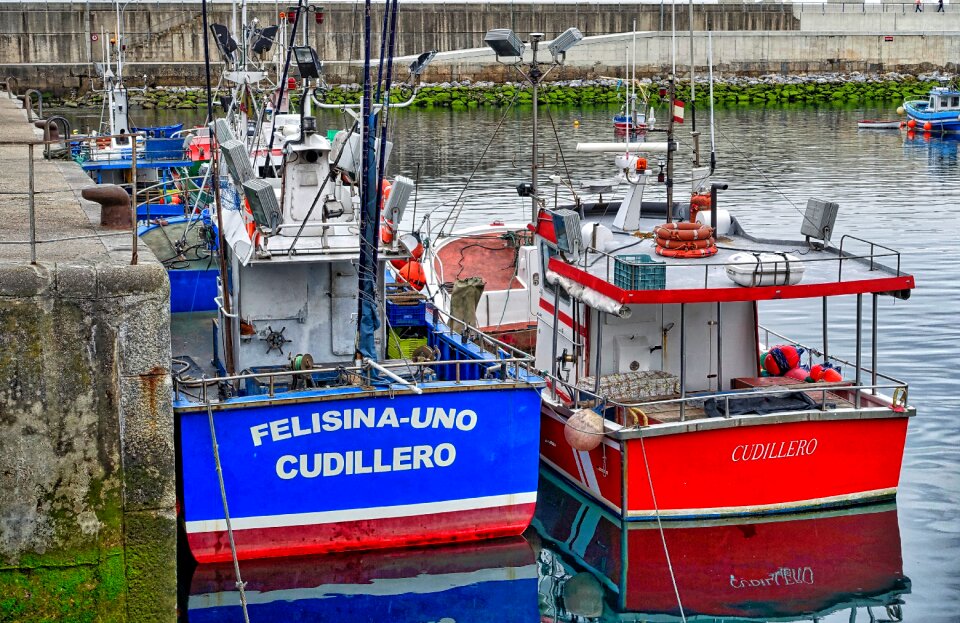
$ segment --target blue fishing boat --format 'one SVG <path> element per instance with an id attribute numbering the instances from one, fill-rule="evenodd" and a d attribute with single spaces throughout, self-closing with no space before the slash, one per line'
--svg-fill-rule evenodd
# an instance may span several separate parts
<path id="1" fill-rule="evenodd" d="M 216 310 L 217 279 L 219 274 L 216 258 L 218 234 L 209 209 L 191 215 L 167 218 L 151 218 L 147 223 L 138 227 L 138 235 L 141 241 L 147 244 L 157 258 L 166 267 L 170 283 L 170 295 L 171 311 L 175 314 Z"/>
<path id="2" fill-rule="evenodd" d="M 244 563 L 243 568 L 246 607 L 251 621 L 390 621 L 394 623 L 421 623 L 425 621 L 461 622 L 487 620 L 502 623 L 529 623 L 538 619 L 537 567 L 532 549 L 520 537 L 488 543 L 455 545 L 439 548 L 398 550 L 301 557 L 293 560 L 266 559 Z M 243 601 L 235 582 L 233 565 L 223 563 L 199 566 L 192 576 L 186 614 L 191 623 L 233 623 L 243 620 Z"/>
<path id="3" fill-rule="evenodd" d="M 318 131 L 308 103 L 320 76 L 302 66 L 304 115 L 297 132 L 283 139 L 279 177 L 256 178 L 247 149 L 226 118 L 213 123 L 221 171 L 216 218 L 222 256 L 214 316 L 193 329 L 175 319 L 173 332 L 175 357 L 174 408 L 178 424 L 178 457 L 182 486 L 181 506 L 189 550 L 199 562 L 243 559 L 463 541 L 520 534 L 532 519 L 536 498 L 541 378 L 534 373 L 531 358 L 428 306 L 413 291 L 389 296 L 384 287 L 384 263 L 409 257 L 400 247 L 380 242 L 380 211 L 395 229 L 413 192 L 413 181 L 397 176 L 388 199 L 381 201 L 382 176 L 392 147 L 383 130 L 374 129 L 374 118 L 388 109 L 374 104 L 368 76 L 359 124 L 338 133 L 332 142 Z M 390 102 L 389 73 L 383 101 Z M 411 72 L 411 85 L 426 65 Z"/>
<path id="4" fill-rule="evenodd" d="M 960 89 L 945 86 L 931 88 L 927 99 L 905 101 L 902 108 L 905 113 L 909 118 L 907 125 L 911 130 L 924 131 L 939 134 L 960 133 Z"/>

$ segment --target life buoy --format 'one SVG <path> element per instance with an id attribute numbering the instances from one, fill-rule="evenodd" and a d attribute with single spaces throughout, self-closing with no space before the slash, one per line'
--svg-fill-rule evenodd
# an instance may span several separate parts
<path id="1" fill-rule="evenodd" d="M 688 249 L 684 250 L 678 249 L 673 249 L 656 246 L 654 250 L 657 255 L 675 258 L 702 258 L 712 256 L 718 252 L 717 246 L 713 246 L 700 249 Z"/>
<path id="2" fill-rule="evenodd" d="M 105 149 L 110 147 L 110 138 L 96 138 L 96 144 L 97 148 L 101 149 Z"/>
<path id="3" fill-rule="evenodd" d="M 662 248 L 682 250 L 701 249 L 710 247 L 715 245 L 715 240 L 712 236 L 708 238 L 696 240 L 681 240 L 657 239 L 657 246 Z"/>
<path id="4" fill-rule="evenodd" d="M 712 237 L 713 233 L 712 228 L 699 223 L 679 222 L 674 223 L 668 223 L 654 227 L 654 232 L 658 239 L 667 240 L 683 241 L 704 240 Z"/>
<path id="5" fill-rule="evenodd" d="M 391 221 L 381 214 L 381 219 L 380 238 L 383 244 L 389 244 L 393 242 L 395 231 L 395 226 Z M 392 189 L 392 185 L 388 180 L 383 180 L 381 186 L 380 199 L 380 205 L 381 211 L 389 197 Z"/>

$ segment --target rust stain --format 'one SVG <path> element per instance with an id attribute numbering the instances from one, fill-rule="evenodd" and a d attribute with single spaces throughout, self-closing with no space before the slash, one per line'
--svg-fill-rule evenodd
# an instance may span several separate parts
<path id="1" fill-rule="evenodd" d="M 139 381 L 143 392 L 146 396 L 149 403 L 149 411 L 155 423 L 158 415 L 157 407 L 158 391 L 162 391 L 163 387 L 163 380 L 168 373 L 167 369 L 159 366 L 155 366 L 146 373 L 139 375 Z"/>

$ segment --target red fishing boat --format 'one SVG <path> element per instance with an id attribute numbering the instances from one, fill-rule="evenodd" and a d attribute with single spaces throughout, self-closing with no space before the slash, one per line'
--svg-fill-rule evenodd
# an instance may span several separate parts
<path id="1" fill-rule="evenodd" d="M 582 236 L 579 216 L 570 210 L 541 210 L 535 230 L 544 269 L 538 315 L 537 368 L 550 371 L 551 387 L 543 392 L 541 460 L 624 520 L 683 519 L 778 513 L 851 505 L 896 496 L 908 420 L 916 413 L 907 403 L 907 384 L 876 372 L 879 298 L 908 298 L 915 279 L 901 270 L 899 252 L 846 234 L 835 247 L 830 241 L 837 204 L 811 200 L 801 227 L 802 241 L 763 240 L 747 235 L 736 219 L 716 209 L 699 212 L 699 222 L 665 225 L 661 220 L 620 213 L 609 227 L 594 223 L 593 244 Z M 763 339 L 759 302 L 784 299 L 822 300 L 822 343 L 809 348 L 783 337 L 777 348 Z M 856 298 L 857 322 L 833 325 L 827 302 L 836 297 Z M 863 297 L 872 302 L 872 349 L 869 363 L 863 355 Z M 856 344 L 854 361 L 839 361 L 829 349 L 831 339 Z M 707 247 L 686 234 L 698 231 L 706 234 Z M 634 232 L 615 227 L 616 223 L 636 223 Z"/>

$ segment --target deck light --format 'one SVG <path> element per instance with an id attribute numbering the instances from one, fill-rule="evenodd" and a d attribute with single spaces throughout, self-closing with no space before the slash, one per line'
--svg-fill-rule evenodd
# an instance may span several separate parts
<path id="1" fill-rule="evenodd" d="M 526 45 L 519 38 L 511 29 L 505 28 L 499 29 L 492 29 L 485 34 L 484 43 L 493 50 L 498 57 L 502 56 L 509 57 L 522 57 Z"/>
<path id="2" fill-rule="evenodd" d="M 318 59 L 315 51 L 309 46 L 294 46 L 293 51 L 301 78 L 319 78 L 322 71 L 322 64 Z"/>
<path id="3" fill-rule="evenodd" d="M 576 27 L 571 27 L 552 41 L 548 46 L 548 50 L 555 59 L 559 56 L 563 55 L 571 48 L 583 39 L 583 34 Z"/>
<path id="4" fill-rule="evenodd" d="M 430 50 L 419 55 L 410 66 L 410 72 L 413 77 L 419 77 L 437 54 L 437 50 Z"/>

